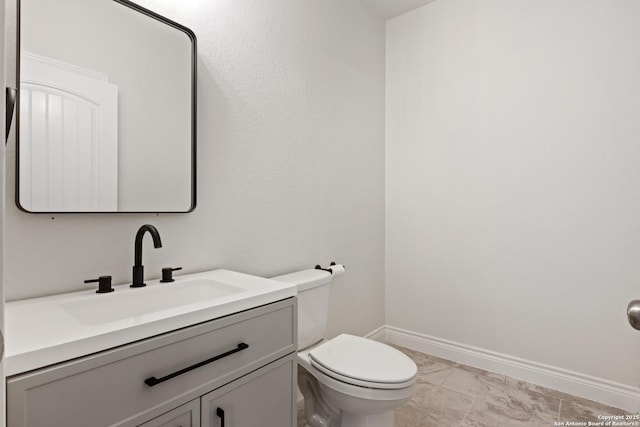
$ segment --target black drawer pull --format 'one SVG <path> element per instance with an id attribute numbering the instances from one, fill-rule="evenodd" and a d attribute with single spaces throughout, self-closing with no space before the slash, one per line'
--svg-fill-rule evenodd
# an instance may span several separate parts
<path id="1" fill-rule="evenodd" d="M 216 415 L 220 418 L 221 422 L 220 427 L 225 427 L 225 415 L 224 410 L 219 407 L 218 407 L 216 411 Z"/>
<path id="2" fill-rule="evenodd" d="M 239 343 L 235 349 L 226 352 L 213 357 L 206 360 L 185 368 L 160 378 L 159 379 L 153 376 L 144 380 L 145 384 L 151 387 L 198 368 L 231 355 L 246 349 L 249 348 L 249 345 L 245 343 Z"/>

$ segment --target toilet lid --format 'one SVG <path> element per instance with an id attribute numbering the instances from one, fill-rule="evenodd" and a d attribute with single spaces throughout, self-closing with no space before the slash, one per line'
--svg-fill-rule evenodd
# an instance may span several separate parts
<path id="1" fill-rule="evenodd" d="M 346 334 L 343 334 L 313 349 L 309 353 L 311 364 L 320 370 L 338 379 L 360 385 L 365 385 L 361 382 L 372 383 L 372 387 L 379 385 L 388 385 L 381 388 L 388 388 L 403 387 L 412 382 L 417 374 L 417 368 L 414 362 L 407 356 L 401 352 L 385 344 L 371 340 Z"/>

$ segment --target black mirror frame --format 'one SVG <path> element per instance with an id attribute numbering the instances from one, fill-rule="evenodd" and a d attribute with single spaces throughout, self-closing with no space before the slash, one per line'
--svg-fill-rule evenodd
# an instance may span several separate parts
<path id="1" fill-rule="evenodd" d="M 59 211 L 33 212 L 26 209 L 20 204 L 19 179 L 20 168 L 19 149 L 20 133 L 19 129 L 20 117 L 20 67 L 21 35 L 21 0 L 16 0 L 16 28 L 17 32 L 16 39 L 16 89 L 12 89 L 15 93 L 15 121 L 17 125 L 15 131 L 16 149 L 15 172 L 15 204 L 23 212 L 34 214 L 109 214 L 146 213 L 187 213 L 192 212 L 196 209 L 197 189 L 196 174 L 197 160 L 197 40 L 195 33 L 188 28 L 180 24 L 128 0 L 111 0 L 185 33 L 192 42 L 191 67 L 191 107 L 192 111 L 191 118 L 191 205 L 187 211 L 158 211 L 154 210 L 144 211 Z M 11 122 L 7 122 L 7 138 L 9 133 Z"/>

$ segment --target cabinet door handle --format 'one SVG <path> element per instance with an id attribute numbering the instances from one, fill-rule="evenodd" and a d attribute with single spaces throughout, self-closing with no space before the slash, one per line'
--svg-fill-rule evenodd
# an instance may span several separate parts
<path id="1" fill-rule="evenodd" d="M 220 418 L 221 422 L 220 427 L 225 427 L 225 414 L 224 410 L 219 407 L 218 407 L 216 411 L 216 415 Z"/>
<path id="2" fill-rule="evenodd" d="M 208 364 L 244 350 L 250 347 L 245 343 L 239 343 L 236 348 L 221 354 L 215 356 L 203 361 L 175 372 L 167 375 L 158 379 L 154 376 L 146 379 L 143 381 L 150 387 L 152 387 L 163 382 L 171 379 L 188 372 Z"/>

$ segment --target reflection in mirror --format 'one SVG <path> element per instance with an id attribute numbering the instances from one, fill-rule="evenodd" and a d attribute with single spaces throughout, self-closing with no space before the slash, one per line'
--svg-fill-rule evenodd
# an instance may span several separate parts
<path id="1" fill-rule="evenodd" d="M 186 212 L 195 208 L 195 37 L 190 30 L 124 0 L 20 0 L 19 118 L 17 168 L 17 203 L 21 209 L 31 212 Z"/>

